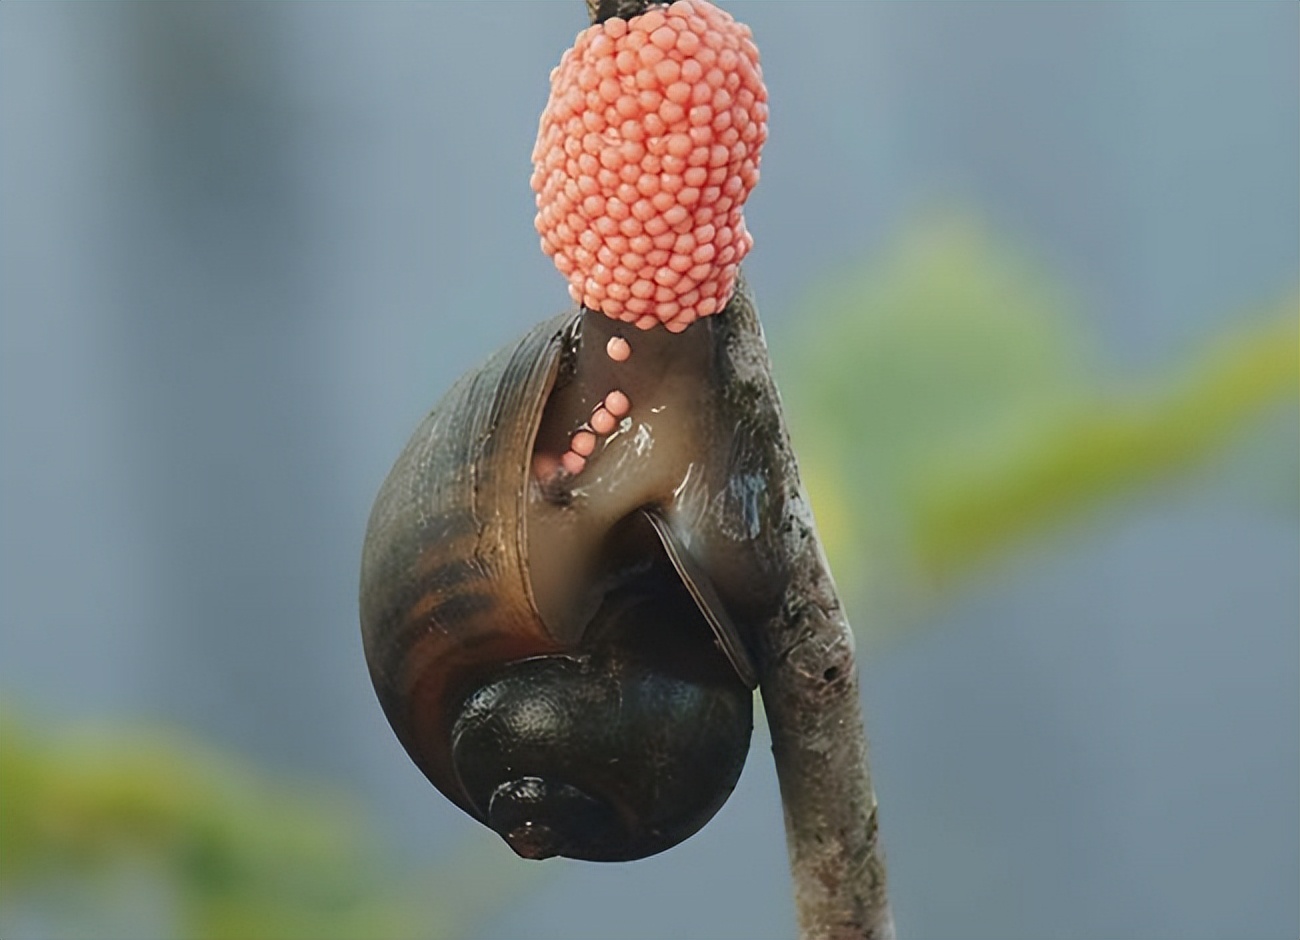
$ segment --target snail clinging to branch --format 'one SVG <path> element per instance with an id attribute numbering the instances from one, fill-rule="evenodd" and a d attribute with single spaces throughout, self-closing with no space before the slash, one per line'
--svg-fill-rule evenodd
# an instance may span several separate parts
<path id="1" fill-rule="evenodd" d="M 361 620 L 367 658 L 382 708 L 412 759 L 445 796 L 496 831 L 520 856 L 623 860 L 657 853 L 689 837 L 710 819 L 734 788 L 748 750 L 761 655 L 753 630 L 781 605 L 789 575 L 780 543 L 788 499 L 763 438 L 773 433 L 732 373 L 727 307 L 745 301 L 737 267 L 752 243 L 740 211 L 756 181 L 767 116 L 766 94 L 749 30 L 706 1 L 682 0 L 626 20 L 612 18 L 583 32 L 555 70 L 533 157 L 541 245 L 567 279 L 577 310 L 546 321 L 458 381 L 418 428 L 380 490 L 371 516 L 362 565 Z"/>

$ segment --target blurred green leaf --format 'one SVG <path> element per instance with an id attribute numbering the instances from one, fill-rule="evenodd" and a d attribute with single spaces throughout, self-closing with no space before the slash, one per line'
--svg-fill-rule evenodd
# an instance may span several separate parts
<path id="1" fill-rule="evenodd" d="M 1169 374 L 1126 382 L 1121 393 L 1101 388 L 1093 355 L 1063 288 L 967 215 L 924 221 L 874 263 L 847 274 L 808 298 L 796 334 L 773 344 L 801 466 L 834 569 L 850 604 L 873 612 L 860 620 L 870 635 L 911 622 L 907 615 L 945 586 L 1033 533 L 1049 529 L 1110 497 L 1182 472 L 1226 448 L 1254 418 L 1297 397 L 1297 300 L 1293 298 L 1247 318 Z"/>
<path id="2" fill-rule="evenodd" d="M 1248 421 L 1289 394 L 1294 401 L 1298 375 L 1296 301 L 1278 307 L 1281 315 L 1216 339 L 1198 361 L 1152 391 L 1136 390 L 1126 396 L 1097 396 L 1062 410 L 1053 420 L 1027 430 L 1020 443 L 994 455 L 972 454 L 958 474 L 951 465 L 935 468 L 908 493 L 918 523 L 917 544 L 923 566 L 939 577 L 963 570 L 1003 544 L 1053 522 L 1112 493 L 1165 477 L 1192 465 L 1233 441 Z"/>
<path id="3" fill-rule="evenodd" d="M 100 727 L 53 735 L 0 713 L 0 898 L 7 908 L 20 907 L 38 918 L 59 922 L 83 907 L 82 918 L 98 918 L 104 907 L 96 886 L 116 886 L 138 874 L 153 880 L 156 889 L 141 896 L 159 910 L 135 912 L 136 921 L 172 921 L 165 935 L 204 940 L 360 940 L 446 937 L 523 885 L 519 864 L 502 878 L 500 860 L 509 856 L 495 843 L 491 856 L 463 855 L 454 868 L 402 871 L 396 859 L 383 857 L 356 806 L 318 786 L 270 781 L 231 758 L 219 756 L 173 734 L 152 734 Z"/>

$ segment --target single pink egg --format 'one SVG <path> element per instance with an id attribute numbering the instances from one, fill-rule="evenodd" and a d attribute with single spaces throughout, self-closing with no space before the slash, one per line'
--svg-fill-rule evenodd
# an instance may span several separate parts
<path id="1" fill-rule="evenodd" d="M 604 406 L 610 414 L 616 417 L 621 417 L 627 414 L 630 410 L 630 402 L 626 394 L 617 390 L 609 392 L 604 401 Z"/>
<path id="2" fill-rule="evenodd" d="M 607 344 L 606 351 L 610 359 L 616 362 L 624 362 L 631 356 L 631 347 L 627 340 L 619 336 L 615 336 L 610 338 Z"/>
<path id="3" fill-rule="evenodd" d="M 617 425 L 617 420 L 605 407 L 600 407 L 593 414 L 589 422 L 592 429 L 597 433 L 603 435 L 611 433 Z"/>

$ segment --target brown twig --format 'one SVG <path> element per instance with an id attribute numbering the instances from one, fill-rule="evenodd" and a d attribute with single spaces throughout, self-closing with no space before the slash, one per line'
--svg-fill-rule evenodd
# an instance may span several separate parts
<path id="1" fill-rule="evenodd" d="M 733 376 L 754 393 L 747 398 L 756 426 L 770 425 L 775 429 L 760 445 L 771 449 L 766 465 L 776 468 L 783 495 L 786 562 L 790 580 L 780 614 L 762 626 L 761 689 L 780 785 L 801 936 L 805 940 L 892 940 L 895 931 L 886 890 L 886 874 L 877 826 L 877 805 L 870 775 L 852 632 L 838 596 L 799 476 L 759 319 L 750 295 L 742 281 L 724 315 L 728 324 L 726 353 Z M 646 0 L 585 0 L 591 22 L 638 15 L 652 4 Z"/>
<path id="2" fill-rule="evenodd" d="M 760 444 L 773 450 L 767 465 L 777 469 L 784 496 L 785 565 L 790 578 L 779 615 L 761 626 L 761 692 L 770 730 L 781 792 L 801 938 L 814 940 L 886 940 L 895 934 L 886 888 L 886 873 L 877 826 L 877 804 L 871 781 L 851 629 L 839 599 L 798 474 L 761 326 L 750 294 L 742 282 L 724 314 L 729 328 L 728 356 L 734 375 L 756 393 L 750 401 L 755 417 L 774 416 L 775 432 Z"/>

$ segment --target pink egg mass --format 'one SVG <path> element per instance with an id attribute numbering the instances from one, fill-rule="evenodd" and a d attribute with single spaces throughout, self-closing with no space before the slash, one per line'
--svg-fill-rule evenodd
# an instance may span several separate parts
<path id="1" fill-rule="evenodd" d="M 544 250 L 567 279 L 571 296 L 583 305 L 645 329 L 660 324 L 675 332 L 724 307 L 734 288 L 739 263 L 753 245 L 741 209 L 759 177 L 760 152 L 767 135 L 767 95 L 750 29 L 705 0 L 681 0 L 627 20 L 614 18 L 583 31 L 552 73 L 550 96 L 540 122 L 531 185 L 537 195 L 536 227 Z"/>

